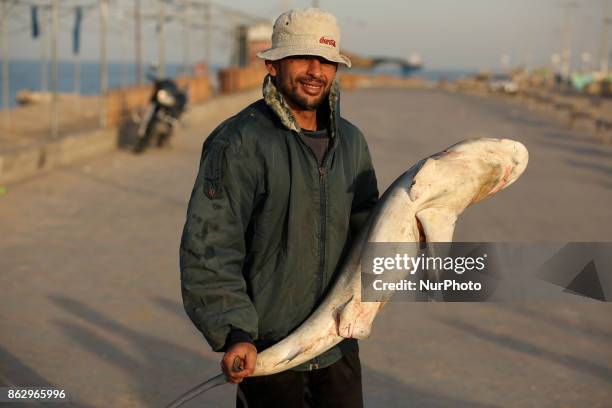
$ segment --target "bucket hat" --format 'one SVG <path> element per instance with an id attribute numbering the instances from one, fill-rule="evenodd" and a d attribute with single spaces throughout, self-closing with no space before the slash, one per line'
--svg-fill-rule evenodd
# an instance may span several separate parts
<path id="1" fill-rule="evenodd" d="M 350 68 L 351 64 L 350 59 L 340 53 L 340 30 L 336 19 L 332 14 L 317 8 L 291 10 L 280 15 L 274 23 L 272 37 L 272 47 L 256 55 L 262 59 L 276 61 L 290 56 L 301 55 L 308 55 L 319 56 L 333 62 L 341 63 Z"/>

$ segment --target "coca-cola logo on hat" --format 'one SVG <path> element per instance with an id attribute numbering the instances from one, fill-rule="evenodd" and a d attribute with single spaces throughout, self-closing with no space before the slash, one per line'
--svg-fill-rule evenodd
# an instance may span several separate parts
<path id="1" fill-rule="evenodd" d="M 332 39 L 326 38 L 323 36 L 319 39 L 319 43 L 320 43 L 333 46 L 334 47 L 336 47 L 336 41 Z"/>

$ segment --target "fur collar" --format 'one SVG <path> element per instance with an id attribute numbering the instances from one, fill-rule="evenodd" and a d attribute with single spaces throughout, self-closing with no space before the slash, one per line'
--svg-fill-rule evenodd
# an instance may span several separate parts
<path id="1" fill-rule="evenodd" d="M 282 94 L 278 90 L 274 84 L 271 75 L 266 75 L 263 84 L 263 96 L 266 103 L 279 118 L 282 124 L 288 129 L 300 133 L 301 129 L 294 117 Z M 337 119 L 339 116 L 339 91 L 338 80 L 334 78 L 329 95 L 326 99 L 329 107 L 330 138 L 334 138 L 337 133 Z"/>

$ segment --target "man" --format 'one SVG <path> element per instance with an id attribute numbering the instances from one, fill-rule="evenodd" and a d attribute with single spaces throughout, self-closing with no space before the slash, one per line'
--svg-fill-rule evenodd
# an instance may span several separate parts
<path id="1" fill-rule="evenodd" d="M 247 378 L 254 370 L 257 353 L 285 338 L 315 310 L 328 291 L 350 245 L 351 239 L 363 224 L 378 198 L 376 179 L 367 145 L 360 130 L 339 116 L 338 84 L 335 79 L 338 63 L 350 66 L 350 60 L 339 53 L 340 34 L 335 17 L 319 8 L 286 12 L 275 21 L 271 48 L 259 54 L 269 71 L 263 86 L 264 97 L 221 124 L 205 142 L 198 174 L 190 201 L 180 249 L 182 292 L 186 312 L 214 350 L 225 352 L 220 365 L 231 383 L 239 383 L 237 406 L 262 407 L 294 407 L 309 406 L 362 407 L 360 364 L 356 339 L 348 339 L 314 359 L 292 370 L 269 376 Z M 241 363 L 238 372 L 232 368 L 235 358 Z"/>

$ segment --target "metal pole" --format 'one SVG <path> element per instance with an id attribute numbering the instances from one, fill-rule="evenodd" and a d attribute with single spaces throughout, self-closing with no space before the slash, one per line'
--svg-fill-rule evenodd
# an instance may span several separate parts
<path id="1" fill-rule="evenodd" d="M 127 20 L 124 13 L 122 9 L 118 8 L 118 20 L 120 24 L 120 28 L 121 38 L 120 42 L 121 44 L 121 87 L 126 88 L 128 85 L 128 76 L 127 53 L 127 42 L 123 39 L 127 38 Z M 117 7 L 121 7 L 119 3 Z"/>
<path id="2" fill-rule="evenodd" d="M 137 84 L 142 84 L 142 57 L 141 34 L 141 23 L 140 4 L 140 0 L 135 0 L 134 19 L 134 38 L 135 46 L 134 44 L 135 54 L 135 65 L 136 75 L 135 79 Z"/>
<path id="3" fill-rule="evenodd" d="M 165 0 L 158 0 L 159 8 L 158 28 L 159 30 L 159 53 L 158 57 L 159 73 L 159 77 L 161 78 L 165 77 L 165 31 L 164 27 L 165 23 Z"/>
<path id="4" fill-rule="evenodd" d="M 75 102 L 76 112 L 80 112 L 81 108 L 80 97 L 80 57 L 80 49 L 78 53 L 74 53 L 74 87 L 73 85 L 75 96 Z"/>
<path id="5" fill-rule="evenodd" d="M 565 80 L 569 76 L 570 64 L 570 52 L 569 48 L 570 34 L 570 23 L 569 8 L 567 5 L 564 10 L 564 17 L 563 42 L 561 55 L 562 57 L 561 75 Z"/>
<path id="6" fill-rule="evenodd" d="M 48 91 L 48 57 L 47 53 L 48 51 L 47 30 L 46 24 L 47 14 L 47 6 L 40 6 L 40 34 L 41 56 L 41 70 L 40 74 L 41 76 L 40 82 L 41 84 L 40 89 L 43 93 Z"/>
<path id="7" fill-rule="evenodd" d="M 204 46 L 205 55 L 205 59 L 207 66 L 208 73 L 210 70 L 211 46 L 211 39 L 210 8 L 210 3 L 206 3 L 204 6 L 204 32 L 205 36 L 204 40 L 205 48 Z"/>
<path id="8" fill-rule="evenodd" d="M 78 53 L 74 55 L 74 91 L 76 98 L 76 107 L 77 111 L 80 111 L 80 57 Z"/>
<path id="9" fill-rule="evenodd" d="M 609 11 L 609 0 L 604 0 L 604 11 L 602 33 L 601 43 L 600 60 L 600 69 L 603 74 L 607 77 L 609 68 L 609 57 L 608 32 L 608 25 L 610 24 Z"/>
<path id="10" fill-rule="evenodd" d="M 2 66 L 2 98 L 3 102 L 2 106 L 4 111 L 4 124 L 6 128 L 10 128 L 9 89 L 9 72 L 8 49 L 8 36 L 7 27 L 8 23 L 7 16 L 7 0 L 2 0 L 1 8 L 2 16 L 1 24 L 2 24 L 1 34 L 2 38 L 2 57 L 3 61 Z"/>
<path id="11" fill-rule="evenodd" d="M 59 111 L 58 66 L 58 40 L 59 18 L 59 0 L 53 0 L 52 5 L 52 38 L 51 57 L 52 61 L 51 70 L 52 98 L 51 121 L 51 138 L 57 138 L 59 134 Z"/>
<path id="12" fill-rule="evenodd" d="M 78 53 L 74 55 L 74 91 L 77 96 L 80 95 L 80 60 L 79 55 Z"/>
<path id="13" fill-rule="evenodd" d="M 100 0 L 100 27 L 101 31 L 100 36 L 100 124 L 103 128 L 107 126 L 108 103 L 107 99 L 108 89 L 108 75 L 107 52 L 107 40 L 108 18 L 108 0 Z"/>
<path id="14" fill-rule="evenodd" d="M 184 37 L 183 60 L 183 75 L 191 75 L 191 57 L 190 53 L 191 43 L 191 5 L 190 0 L 186 0 L 184 8 Z"/>
<path id="15" fill-rule="evenodd" d="M 564 18 L 563 41 L 561 56 L 562 59 L 561 72 L 562 77 L 567 80 L 571 73 L 571 8 L 574 8 L 578 5 L 572 1 L 564 4 Z"/>

